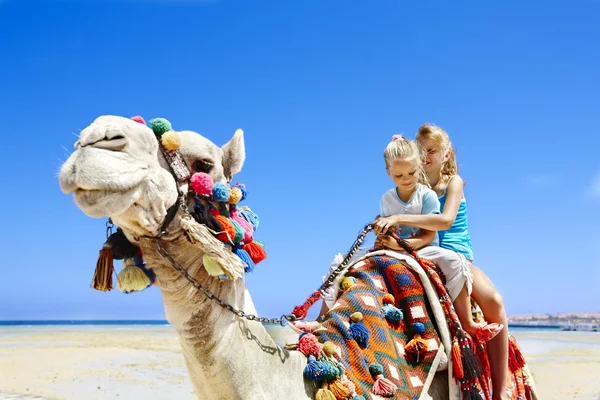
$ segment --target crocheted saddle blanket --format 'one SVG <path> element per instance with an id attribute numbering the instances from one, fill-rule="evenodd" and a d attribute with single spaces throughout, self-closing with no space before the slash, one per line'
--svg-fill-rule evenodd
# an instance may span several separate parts
<path id="1" fill-rule="evenodd" d="M 326 330 L 317 334 L 321 342 L 332 341 L 338 348 L 338 359 L 344 364 L 346 377 L 355 384 L 357 395 L 362 395 L 365 399 L 374 398 L 373 388 L 375 379 L 369 367 L 374 364 L 383 366 L 383 376 L 396 385 L 397 389 L 394 394 L 395 399 L 408 399 L 419 398 L 422 392 L 427 390 L 443 356 L 444 347 L 438 334 L 438 327 L 418 274 L 400 260 L 384 255 L 376 255 L 358 262 L 351 267 L 345 276 L 355 278 L 354 284 L 346 289 L 326 315 L 322 324 Z M 368 335 L 368 340 L 357 340 L 352 325 L 362 323 Z M 425 350 L 421 352 L 407 351 L 407 346 L 414 338 L 425 344 Z M 362 322 L 353 322 L 350 316 L 357 312 L 362 313 Z M 384 297 L 387 293 L 394 296 L 394 304 L 384 304 Z M 393 312 L 395 318 L 389 318 Z M 396 308 L 388 313 L 392 307 Z"/>
<path id="2" fill-rule="evenodd" d="M 489 363 L 484 342 L 474 341 L 468 336 L 459 346 L 468 347 L 477 360 L 476 374 L 468 380 L 466 372 L 462 379 L 455 376 L 457 363 L 453 362 L 453 339 L 451 325 L 455 323 L 455 315 L 449 300 L 435 293 L 440 291 L 441 279 L 432 268 L 420 265 L 413 260 L 389 251 L 376 251 L 355 262 L 340 281 L 340 291 L 336 302 L 324 317 L 321 323 L 323 329 L 313 334 L 322 345 L 321 360 L 330 360 L 340 368 L 329 368 L 329 379 L 326 362 L 316 369 L 315 357 L 304 372 L 307 377 L 323 367 L 325 376 L 317 377 L 316 382 L 322 382 L 322 390 L 315 398 L 343 400 L 349 399 L 358 400 L 390 398 L 397 399 L 412 399 L 430 398 L 427 393 L 436 371 L 447 368 L 450 399 L 491 399 L 491 385 Z M 510 336 L 509 357 L 509 373 L 506 389 L 512 400 L 537 399 L 534 383 L 514 337 Z"/>

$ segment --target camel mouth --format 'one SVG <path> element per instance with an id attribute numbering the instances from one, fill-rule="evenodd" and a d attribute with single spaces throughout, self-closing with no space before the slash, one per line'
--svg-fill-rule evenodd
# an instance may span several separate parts
<path id="1" fill-rule="evenodd" d="M 139 198 L 139 186 L 135 186 L 125 190 L 105 189 L 88 189 L 78 188 L 73 191 L 74 196 L 74 200 L 78 207 L 86 214 L 93 217 L 102 217 L 114 215 L 118 215 L 124 212 L 133 205 Z"/>

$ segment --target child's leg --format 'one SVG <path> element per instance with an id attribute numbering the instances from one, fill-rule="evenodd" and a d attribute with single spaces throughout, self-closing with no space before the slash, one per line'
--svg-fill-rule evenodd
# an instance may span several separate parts
<path id="1" fill-rule="evenodd" d="M 457 316 L 461 324 L 462 328 L 466 331 L 473 337 L 477 336 L 477 330 L 478 326 L 473 319 L 471 306 L 470 295 L 467 288 L 467 285 L 465 284 L 453 303 Z"/>
<path id="2" fill-rule="evenodd" d="M 493 392 L 493 399 L 508 399 L 506 392 L 506 385 L 508 370 L 508 327 L 506 314 L 501 296 L 485 273 L 475 266 L 471 265 L 471 270 L 474 276 L 473 289 L 472 295 L 474 299 L 478 304 L 488 322 L 493 322 L 504 325 L 504 328 L 492 339 L 487 344 L 487 350 L 490 363 Z"/>

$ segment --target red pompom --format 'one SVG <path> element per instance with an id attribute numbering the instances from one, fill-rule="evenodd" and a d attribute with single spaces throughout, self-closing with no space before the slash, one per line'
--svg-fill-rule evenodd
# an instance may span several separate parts
<path id="1" fill-rule="evenodd" d="M 321 345 L 315 335 L 310 333 L 306 333 L 301 336 L 298 343 L 298 350 L 307 357 L 312 354 L 317 359 L 321 350 Z"/>
<path id="2" fill-rule="evenodd" d="M 214 182 L 211 176 L 207 174 L 202 172 L 198 172 L 193 174 L 190 181 L 192 188 L 197 194 L 206 196 L 211 194 L 214 186 Z"/>
<path id="3" fill-rule="evenodd" d="M 266 259 L 266 253 L 263 247 L 261 246 L 257 243 L 253 241 L 249 243 L 247 243 L 242 247 L 249 255 L 255 264 L 257 264 L 265 259 Z"/>
<path id="4" fill-rule="evenodd" d="M 141 124 L 146 125 L 146 123 L 142 116 L 134 116 L 130 119 Z"/>

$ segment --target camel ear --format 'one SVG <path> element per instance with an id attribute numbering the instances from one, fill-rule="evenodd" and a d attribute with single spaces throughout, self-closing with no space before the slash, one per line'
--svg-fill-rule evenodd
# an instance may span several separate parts
<path id="1" fill-rule="evenodd" d="M 222 146 L 223 157 L 222 162 L 225 178 L 229 181 L 236 174 L 241 171 L 245 158 L 245 149 L 243 131 L 239 128 L 228 143 Z"/>

